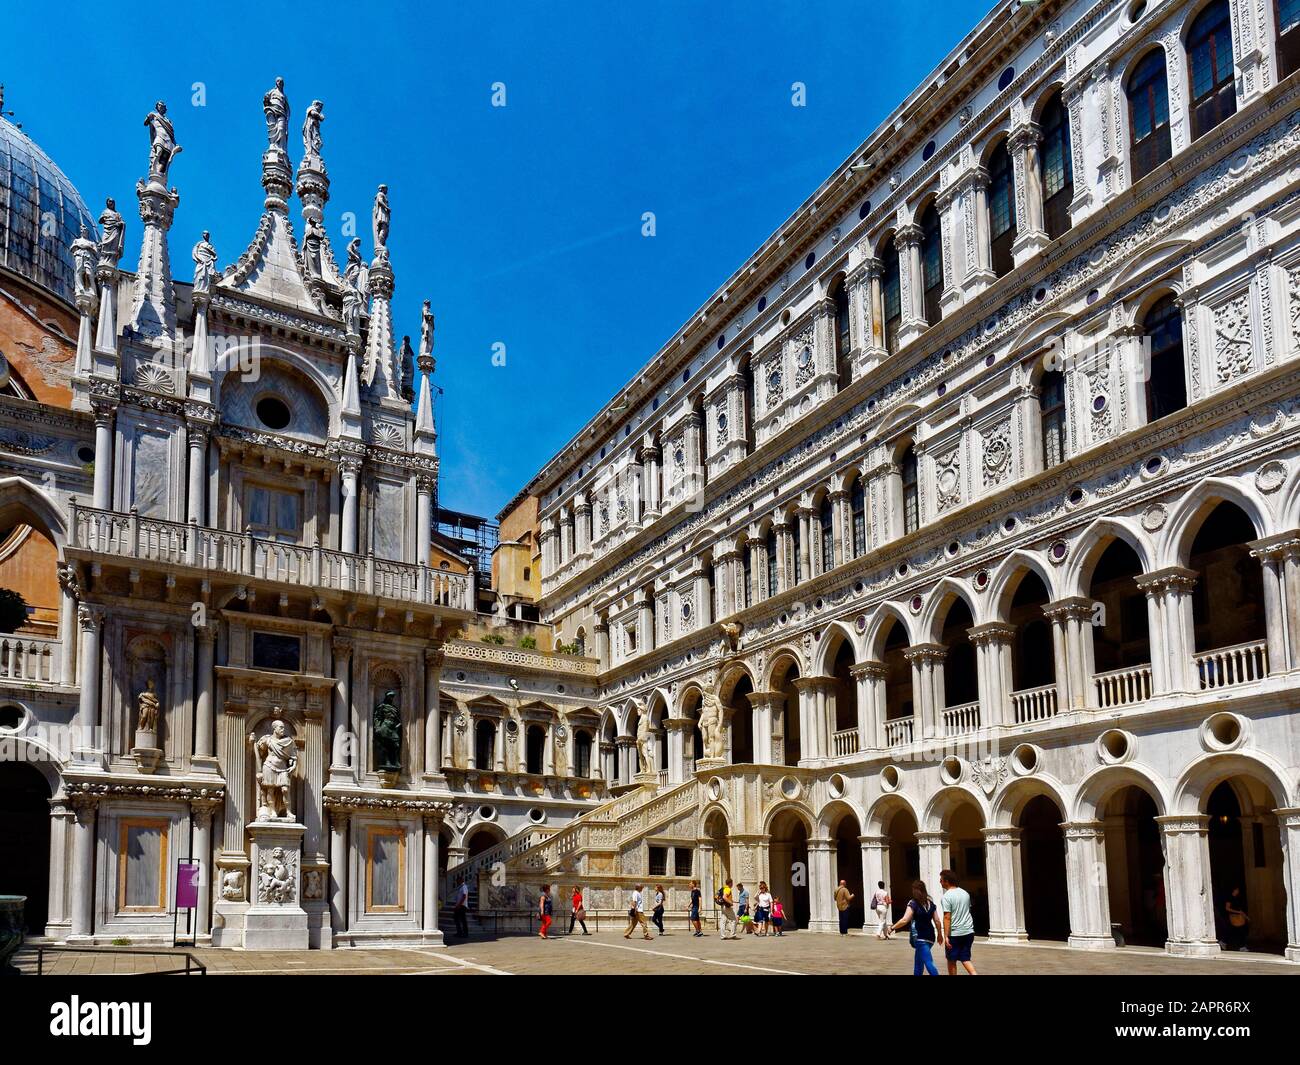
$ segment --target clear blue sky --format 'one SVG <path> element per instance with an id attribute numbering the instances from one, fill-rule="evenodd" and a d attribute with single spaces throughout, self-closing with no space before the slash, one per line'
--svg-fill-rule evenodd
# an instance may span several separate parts
<path id="1" fill-rule="evenodd" d="M 70 176 L 97 217 L 105 195 L 114 195 L 130 226 L 125 263 L 134 268 L 140 229 L 133 190 L 148 158 L 143 118 L 157 97 L 166 100 L 184 151 L 171 169 L 182 198 L 171 235 L 174 273 L 190 278 L 189 249 L 210 228 L 223 267 L 234 261 L 254 234 L 261 206 L 260 154 L 266 143 L 261 94 L 282 74 L 292 107 L 290 151 L 299 158 L 301 115 L 314 97 L 325 101 L 324 153 L 333 184 L 326 218 L 341 262 L 340 215 L 356 211 L 368 254 L 370 200 L 379 181 L 390 185 L 397 332 L 418 335 L 420 302 L 430 297 L 436 317 L 442 503 L 493 516 L 989 10 L 988 0 L 934 0 L 930 3 L 742 2 L 578 3 L 528 2 L 347 5 L 325 1 L 308 5 L 168 4 L 140 30 L 139 5 L 59 3 L 40 32 L 6 36 L 0 50 L 6 105 Z M 807 85 L 807 107 L 790 106 L 794 81 Z M 507 107 L 491 107 L 492 83 L 506 85 Z M 657 236 L 641 237 L 641 215 L 657 216 Z M 206 86 L 206 106 L 190 105 L 195 81 Z M 491 365 L 496 343 L 505 344 L 506 367 Z"/>

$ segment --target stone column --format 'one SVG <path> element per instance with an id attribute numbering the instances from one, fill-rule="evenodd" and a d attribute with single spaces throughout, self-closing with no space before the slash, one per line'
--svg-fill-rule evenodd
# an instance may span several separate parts
<path id="1" fill-rule="evenodd" d="M 592 625 L 596 641 L 597 656 L 602 670 L 607 670 L 610 665 L 610 654 L 608 624 L 601 620 Z"/>
<path id="2" fill-rule="evenodd" d="M 114 406 L 102 401 L 91 401 L 95 425 L 95 459 L 92 496 L 93 506 L 103 511 L 112 507 L 112 483 L 114 440 Z"/>
<path id="3" fill-rule="evenodd" d="M 81 635 L 80 659 L 82 663 L 81 689 L 74 733 L 74 761 L 84 761 L 89 753 L 106 749 L 100 734 L 100 691 L 102 682 L 103 666 L 101 654 L 101 631 L 104 614 L 103 608 L 82 603 L 78 609 L 78 619 Z"/>
<path id="4" fill-rule="evenodd" d="M 942 734 L 942 715 L 944 699 L 942 673 L 946 650 L 942 645 L 926 643 L 905 648 L 904 657 L 912 664 L 913 678 L 914 708 L 918 718 L 918 729 L 915 739 L 932 738 Z"/>
<path id="5" fill-rule="evenodd" d="M 506 743 L 505 728 L 505 720 L 501 718 L 493 718 L 494 734 L 493 749 L 495 764 L 495 771 L 501 773 L 506 771 L 505 752 Z M 521 736 L 519 742 L 523 742 L 523 737 Z"/>
<path id="6" fill-rule="evenodd" d="M 75 816 L 72 874 L 70 887 L 72 914 L 70 941 L 89 938 L 93 932 L 94 872 L 97 798 L 79 794 L 70 799 Z"/>
<path id="7" fill-rule="evenodd" d="M 353 643 L 351 638 L 335 637 L 332 644 L 333 660 L 334 693 L 331 705 L 331 757 L 330 770 L 331 782 L 338 783 L 344 778 L 351 779 L 353 775 L 355 737 L 351 736 L 351 720 L 350 671 Z"/>
<path id="8" fill-rule="evenodd" d="M 440 680 L 445 653 L 441 646 L 425 648 L 425 683 L 423 776 L 427 779 L 440 777 L 441 715 Z"/>
<path id="9" fill-rule="evenodd" d="M 574 513 L 575 531 L 575 549 L 578 556 L 586 556 L 590 550 L 592 527 L 592 505 L 588 499 L 582 498 L 575 503 Z"/>
<path id="10" fill-rule="evenodd" d="M 200 937 L 210 937 L 211 927 L 212 898 L 211 894 L 214 877 L 212 838 L 212 818 L 220 801 L 213 799 L 193 799 L 190 803 L 191 810 L 192 838 L 191 855 L 200 861 L 201 872 L 198 888 L 197 908 L 194 915 L 196 944 Z"/>
<path id="11" fill-rule="evenodd" d="M 989 233 L 987 192 L 989 185 L 989 175 L 983 167 L 977 167 L 970 173 L 965 186 L 964 199 L 966 206 L 967 246 L 973 245 L 975 253 L 968 261 L 964 286 L 964 297 L 967 302 L 994 281 L 996 277 L 991 268 L 991 249 Z"/>
<path id="12" fill-rule="evenodd" d="M 925 882 L 932 895 L 937 899 L 942 891 L 939 885 L 939 872 L 949 866 L 949 837 L 947 831 L 937 830 L 916 832 L 919 855 L 920 878 Z"/>
<path id="13" fill-rule="evenodd" d="M 642 454 L 645 477 L 645 518 L 652 520 L 658 517 L 661 510 L 660 485 L 662 452 L 658 446 L 643 448 Z"/>
<path id="14" fill-rule="evenodd" d="M 1284 888 L 1286 899 L 1286 940 L 1285 957 L 1292 962 L 1300 962 L 1300 808 L 1282 808 L 1274 811 L 1280 830 Z"/>
<path id="15" fill-rule="evenodd" d="M 868 342 L 865 363 L 866 370 L 874 369 L 887 355 L 884 328 L 885 319 L 884 312 L 882 279 L 884 270 L 884 263 L 878 258 L 873 257 L 865 261 L 869 279 L 869 313 Z"/>
<path id="16" fill-rule="evenodd" d="M 794 585 L 789 547 L 789 526 L 783 521 L 773 525 L 774 539 L 777 552 L 777 587 L 779 592 L 784 592 Z"/>
<path id="17" fill-rule="evenodd" d="M 695 609 L 694 628 L 698 630 L 706 628 L 712 624 L 714 615 L 713 604 L 713 590 L 706 573 L 702 567 L 696 572 L 693 581 L 695 596 Z M 715 581 L 717 576 L 715 569 Z"/>
<path id="18" fill-rule="evenodd" d="M 78 609 L 78 598 L 80 587 L 74 564 L 61 564 L 57 570 L 60 589 L 60 608 L 59 621 L 60 649 L 59 682 L 66 687 L 76 686 L 77 648 L 79 640 Z"/>
<path id="19" fill-rule="evenodd" d="M 800 506 L 797 518 L 800 524 L 799 571 L 801 581 L 807 581 L 814 575 L 811 562 L 813 534 L 813 513 L 810 507 Z"/>
<path id="20" fill-rule="evenodd" d="M 687 732 L 692 724 L 691 719 L 667 717 L 665 721 L 666 737 L 668 748 L 668 768 L 670 785 L 682 784 L 691 773 L 688 766 L 689 758 L 686 745 Z"/>
<path id="21" fill-rule="evenodd" d="M 1147 595 L 1153 674 L 1153 694 L 1199 691 L 1200 685 L 1194 662 L 1195 644 L 1192 593 L 1199 575 L 1195 571 L 1181 567 L 1168 567 L 1135 577 L 1136 584 Z"/>
<path id="22" fill-rule="evenodd" d="M 1252 557 L 1258 559 L 1262 567 L 1267 643 L 1268 671 L 1270 675 L 1288 672 L 1300 666 L 1300 658 L 1295 654 L 1299 646 L 1297 629 L 1300 618 L 1300 605 L 1293 597 L 1295 592 L 1293 572 L 1300 568 L 1295 562 L 1300 556 L 1300 531 L 1293 530 L 1249 544 Z"/>
<path id="23" fill-rule="evenodd" d="M 756 764 L 765 765 L 774 764 L 773 742 L 774 723 L 780 713 L 785 697 L 783 692 L 751 692 L 747 697 L 752 710 L 752 728 L 753 732 L 754 760 Z"/>
<path id="24" fill-rule="evenodd" d="M 196 767 L 218 771 L 218 765 L 214 753 L 214 647 L 216 635 L 215 626 L 210 623 L 194 628 L 196 672 L 194 683 L 195 724 L 194 751 L 194 760 Z"/>
<path id="25" fill-rule="evenodd" d="M 809 931 L 838 932 L 838 915 L 834 901 L 834 885 L 831 864 L 831 849 L 833 841 L 828 838 L 813 838 L 808 840 L 810 916 Z"/>
<path id="26" fill-rule="evenodd" d="M 869 908 L 870 897 L 879 882 L 883 881 L 888 885 L 890 864 L 890 837 L 877 835 L 864 835 L 859 837 L 862 856 L 864 909 L 868 910 L 866 917 L 867 927 L 871 927 L 874 917 Z"/>
<path id="27" fill-rule="evenodd" d="M 762 536 L 748 535 L 745 541 L 749 552 L 750 570 L 749 604 L 759 604 L 766 596 L 766 541 Z"/>
<path id="28" fill-rule="evenodd" d="M 961 306 L 963 299 L 956 259 L 957 242 L 955 238 L 956 218 L 956 205 L 960 190 L 958 186 L 952 185 L 940 193 L 936 199 L 936 208 L 939 213 L 942 245 L 942 265 L 944 286 L 940 299 L 941 312 L 945 317 Z"/>
<path id="29" fill-rule="evenodd" d="M 985 845 L 989 900 L 989 939 L 1004 942 L 1026 942 L 1028 938 L 1024 923 L 1023 887 L 1020 847 L 1021 829 L 1013 827 L 982 828 Z"/>
<path id="30" fill-rule="evenodd" d="M 348 903 L 347 899 L 348 877 L 348 855 L 347 838 L 351 811 L 340 807 L 331 807 L 329 811 L 330 819 L 330 908 L 332 929 L 336 935 L 345 932 L 348 926 Z"/>
<path id="31" fill-rule="evenodd" d="M 439 928 L 439 907 L 438 876 L 440 839 L 439 828 L 442 822 L 441 815 L 425 813 L 422 819 L 423 835 L 422 931 L 425 941 L 442 942 L 442 937 Z"/>
<path id="32" fill-rule="evenodd" d="M 566 565 L 572 559 L 574 552 L 574 520 L 572 510 L 566 505 L 561 511 L 559 520 L 560 544 L 560 558 L 561 566 Z"/>
<path id="33" fill-rule="evenodd" d="M 356 554 L 358 541 L 358 477 L 360 469 L 360 460 L 352 456 L 341 456 L 339 462 L 343 508 L 341 528 L 340 551 L 351 554 Z"/>
<path id="34" fill-rule="evenodd" d="M 50 830 L 48 913 L 46 935 L 53 939 L 64 937 L 70 932 L 70 920 L 69 904 L 76 905 L 68 899 L 69 873 L 72 856 L 68 843 L 71 828 L 75 831 L 75 815 L 68 802 L 52 798 L 49 802 L 51 819 Z"/>
<path id="35" fill-rule="evenodd" d="M 1111 930 L 1104 824 L 1098 821 L 1063 824 L 1066 846 L 1067 886 L 1070 928 L 1069 945 L 1080 949 L 1102 950 L 1115 948 L 1115 942 Z"/>
<path id="36" fill-rule="evenodd" d="M 187 519 L 190 523 L 200 526 L 205 525 L 205 501 L 207 485 L 207 456 L 208 434 L 207 429 L 204 425 L 191 421 L 187 426 L 189 464 L 188 469 Z"/>
<path id="37" fill-rule="evenodd" d="M 1015 633 L 1013 628 L 1000 622 L 992 622 L 968 628 L 968 637 L 976 648 L 978 691 L 980 707 L 980 725 L 986 727 L 1012 723 L 1010 700 L 1012 689 L 1011 654 Z"/>
<path id="38" fill-rule="evenodd" d="M 899 254 L 900 282 L 902 301 L 900 326 L 899 347 L 903 347 L 927 329 L 923 307 L 924 291 L 921 258 L 921 248 L 922 232 L 919 226 L 909 223 L 896 229 L 895 239 Z"/>
<path id="39" fill-rule="evenodd" d="M 884 747 L 883 726 L 886 704 L 885 682 L 888 670 L 883 662 L 870 660 L 850 666 L 850 673 L 857 683 L 858 725 L 858 752 Z"/>
<path id="40" fill-rule="evenodd" d="M 1018 231 L 1012 249 L 1015 266 L 1019 266 L 1047 247 L 1050 242 L 1045 229 L 1039 154 L 1042 137 L 1040 127 L 1035 122 L 1027 122 L 1012 131 L 1008 144 L 1012 157 L 1014 175 L 1017 186 L 1017 206 L 1023 205 L 1023 210 L 1017 214 Z"/>
<path id="41" fill-rule="evenodd" d="M 1164 869 L 1168 934 L 1166 952 L 1186 956 L 1213 956 L 1220 952 L 1215 926 L 1214 897 L 1211 880 L 1208 839 L 1209 816 L 1199 814 L 1158 815 L 1155 819 L 1160 828 L 1166 863 Z"/>
<path id="42" fill-rule="evenodd" d="M 429 565 L 431 561 L 431 550 L 433 521 L 432 504 L 435 483 L 434 478 L 426 476 L 418 476 L 416 480 L 417 491 L 416 496 L 417 520 L 415 554 L 414 562 L 418 565 Z"/>
<path id="43" fill-rule="evenodd" d="M 1058 712 L 1083 709 L 1096 705 L 1093 661 L 1091 624 L 1094 608 L 1093 601 L 1086 597 L 1071 597 L 1043 606 L 1044 613 L 1052 623 L 1057 661 L 1056 681 L 1058 697 Z"/>
<path id="44" fill-rule="evenodd" d="M 800 763 L 814 760 L 823 756 L 820 744 L 822 730 L 818 717 L 818 693 L 821 677 L 796 678 L 793 682 L 798 694 L 799 729 L 802 749 Z"/>

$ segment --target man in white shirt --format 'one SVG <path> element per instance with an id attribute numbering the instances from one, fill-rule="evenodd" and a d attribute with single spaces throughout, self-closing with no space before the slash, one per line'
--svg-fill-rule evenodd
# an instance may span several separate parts
<path id="1" fill-rule="evenodd" d="M 637 883 L 631 895 L 629 913 L 629 925 L 624 937 L 626 939 L 630 939 L 632 934 L 639 926 L 642 930 L 644 939 L 649 940 L 653 938 L 649 931 L 648 923 L 644 912 L 643 885 Z"/>
<path id="2" fill-rule="evenodd" d="M 956 874 L 950 870 L 945 869 L 940 872 L 940 883 L 943 890 L 941 905 L 943 915 L 945 950 L 949 976 L 955 976 L 959 962 L 968 975 L 978 975 L 971 959 L 971 949 L 975 938 L 970 895 L 958 885 Z"/>

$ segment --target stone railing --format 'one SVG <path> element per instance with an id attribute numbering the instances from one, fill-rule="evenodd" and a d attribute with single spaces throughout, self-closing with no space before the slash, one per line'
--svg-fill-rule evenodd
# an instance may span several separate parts
<path id="1" fill-rule="evenodd" d="M 1262 680 L 1269 674 L 1266 641 L 1254 641 L 1195 654 L 1193 658 L 1202 690 L 1223 688 Z"/>
<path id="2" fill-rule="evenodd" d="M 185 523 L 140 517 L 134 509 L 127 514 L 71 504 L 71 547 L 129 559 L 188 566 L 230 575 L 343 592 L 372 595 L 401 602 L 465 611 L 474 611 L 473 577 L 427 567 L 320 548 L 281 543 L 252 535 Z"/>
<path id="3" fill-rule="evenodd" d="M 480 870 L 489 869 L 498 863 L 504 863 L 516 855 L 525 852 L 563 829 L 541 826 L 530 826 L 446 872 L 446 897 L 450 897 L 451 892 L 462 883 L 467 881 L 476 888 L 475 879 Z"/>
<path id="4" fill-rule="evenodd" d="M 980 707 L 978 701 L 946 708 L 942 713 L 942 717 L 945 736 L 954 736 L 976 731 L 980 726 Z"/>
<path id="5" fill-rule="evenodd" d="M 833 754 L 837 757 L 856 754 L 859 749 L 859 738 L 857 728 L 836 731 L 832 735 L 832 746 Z"/>
<path id="6" fill-rule="evenodd" d="M 652 799 L 618 820 L 617 840 L 621 843 L 656 826 L 661 822 L 699 803 L 699 790 L 697 781 L 692 779 L 657 795 Z"/>
<path id="7" fill-rule="evenodd" d="M 1097 708 L 1104 709 L 1145 701 L 1152 697 L 1152 671 L 1149 663 L 1136 666 L 1123 668 L 1094 675 Z"/>
<path id="8" fill-rule="evenodd" d="M 515 667 L 543 671 L 561 671 L 584 676 L 596 676 L 599 671 L 599 661 L 593 659 L 536 650 L 500 645 L 478 641 L 456 639 L 447 641 L 444 646 L 448 657 L 493 664 L 503 667 Z"/>
<path id="9" fill-rule="evenodd" d="M 1056 687 L 1054 683 L 1034 688 L 1011 692 L 1011 698 L 1015 724 L 1025 724 L 1049 719 L 1055 716 L 1058 708 Z"/>
<path id="10" fill-rule="evenodd" d="M 11 682 L 54 683 L 59 679 L 61 640 L 55 637 L 46 637 L 21 633 L 0 635 L 0 678 Z"/>
<path id="11" fill-rule="evenodd" d="M 908 717 L 884 721 L 886 746 L 891 747 L 905 745 L 912 742 L 914 734 L 914 717 Z"/>

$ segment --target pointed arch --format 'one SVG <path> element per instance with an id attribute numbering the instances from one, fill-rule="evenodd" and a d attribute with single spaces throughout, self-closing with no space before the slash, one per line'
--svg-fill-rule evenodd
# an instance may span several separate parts
<path id="1" fill-rule="evenodd" d="M 842 644 L 846 641 L 852 650 L 855 663 L 861 661 L 861 656 L 856 635 L 848 624 L 838 620 L 832 622 L 823 630 L 817 649 L 814 653 L 813 676 L 829 676 L 836 656 Z"/>
<path id="2" fill-rule="evenodd" d="M 944 622 L 954 600 L 961 600 L 966 604 L 974 624 L 980 624 L 983 619 L 978 597 L 964 580 L 952 577 L 943 577 L 929 594 L 921 614 L 917 629 L 921 642 L 939 642 Z"/>
<path id="3" fill-rule="evenodd" d="M 987 595 L 989 620 L 1006 620 L 1007 611 L 1025 571 L 1032 571 L 1041 579 L 1047 591 L 1049 602 L 1060 598 L 1057 584 L 1050 566 L 1039 555 L 1023 550 L 1016 550 L 1005 558 L 993 575 Z"/>
<path id="4" fill-rule="evenodd" d="M 879 660 L 883 652 L 884 634 L 888 629 L 887 621 L 894 621 L 902 626 L 909 646 L 918 643 L 911 622 L 906 611 L 896 603 L 886 601 L 878 605 L 875 612 L 868 621 L 862 644 L 864 655 L 863 661 Z"/>
<path id="5" fill-rule="evenodd" d="M 17 515 L 20 521 L 41 526 L 55 545 L 61 559 L 67 545 L 68 531 L 67 522 L 60 507 L 48 494 L 23 477 L 14 475 L 0 478 L 0 523 L 7 523 L 6 520 Z M 35 518 L 34 522 L 26 521 L 27 518 Z"/>
<path id="6" fill-rule="evenodd" d="M 1264 538 L 1274 531 L 1268 507 L 1251 488 L 1238 481 L 1213 476 L 1201 482 L 1175 506 L 1167 523 L 1160 555 L 1161 566 L 1187 566 L 1192 544 L 1205 518 L 1221 503 L 1232 503 L 1242 510 L 1255 528 L 1256 538 Z"/>
<path id="7" fill-rule="evenodd" d="M 792 660 L 798 672 L 798 676 L 803 677 L 810 676 L 809 672 L 797 647 L 793 645 L 784 645 L 773 652 L 770 664 L 764 676 L 764 689 L 770 691 L 775 690 L 779 687 L 778 678 L 783 677 Z"/>
<path id="8" fill-rule="evenodd" d="M 1114 540 L 1123 540 L 1138 557 L 1143 572 L 1150 572 L 1156 568 L 1156 551 L 1141 527 L 1129 519 L 1116 517 L 1102 517 L 1093 521 L 1075 543 L 1061 583 L 1063 595 L 1087 595 L 1093 572 L 1102 555 Z"/>

